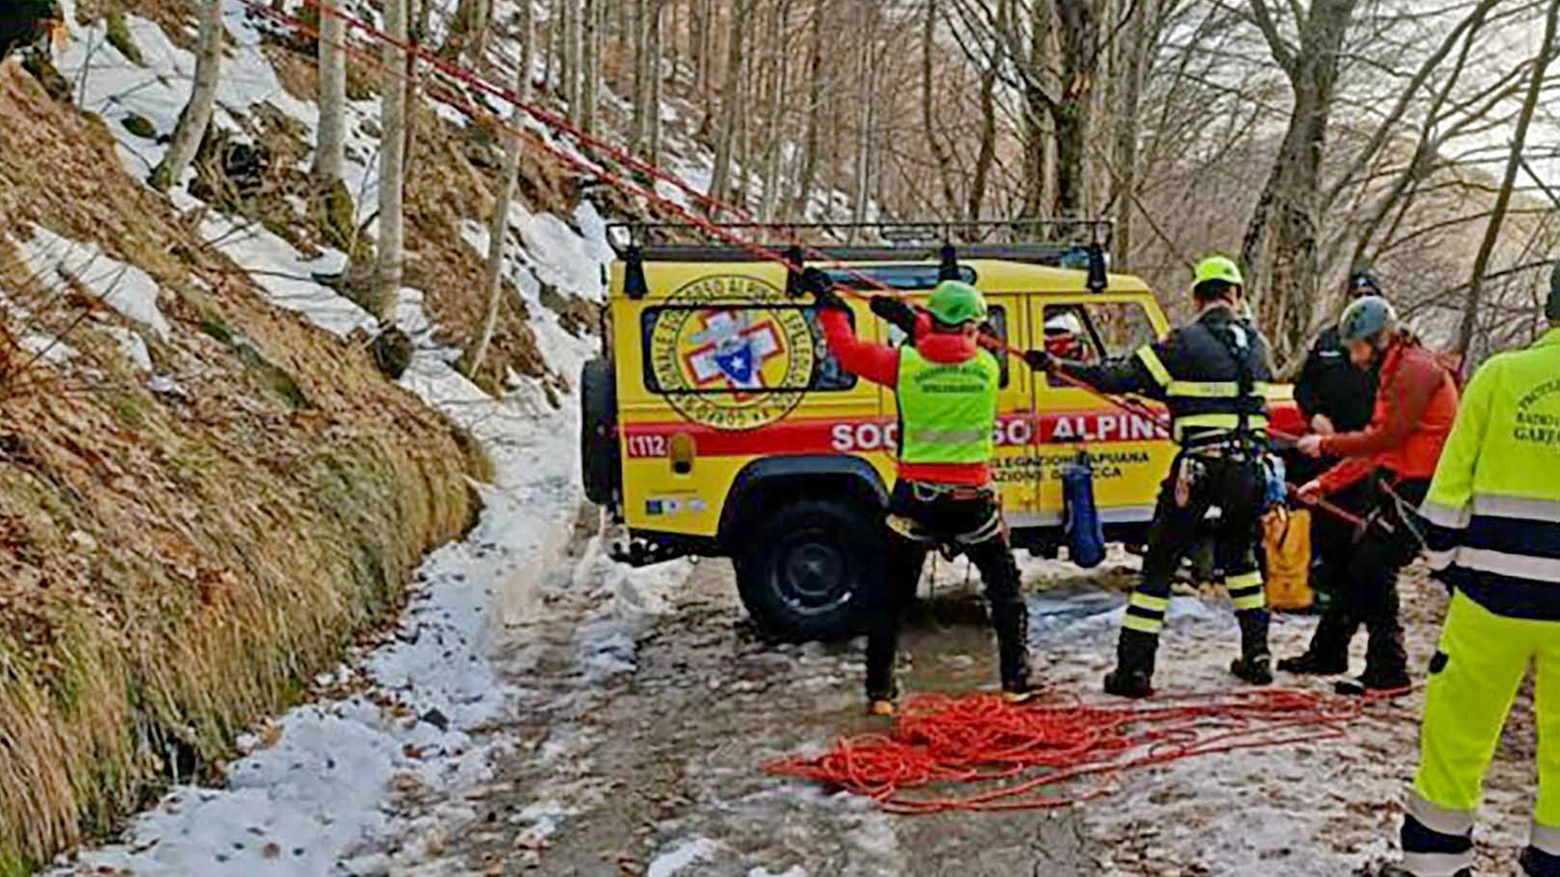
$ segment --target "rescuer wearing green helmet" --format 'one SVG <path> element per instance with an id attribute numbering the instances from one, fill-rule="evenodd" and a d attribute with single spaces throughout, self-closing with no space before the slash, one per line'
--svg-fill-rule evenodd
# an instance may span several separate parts
<path id="1" fill-rule="evenodd" d="M 802 273 L 802 288 L 817 296 L 820 321 L 830 349 L 845 370 L 895 391 L 899 410 L 898 471 L 888 510 L 884 576 L 864 603 L 868 639 L 866 691 L 871 714 L 892 716 L 897 692 L 893 673 L 902 611 L 913 602 L 927 553 L 934 548 L 966 554 L 981 573 L 997 639 L 1002 690 L 1011 701 L 1024 700 L 1030 692 L 1027 644 L 1028 616 L 1020 591 L 1020 575 L 1009 542 L 991 472 L 1001 375 L 1000 361 L 979 344 L 980 328 L 989 315 L 985 297 L 973 286 L 956 280 L 939 283 L 921 313 L 895 298 L 880 296 L 872 300 L 872 311 L 905 331 L 910 339 L 899 348 L 862 341 L 854 332 L 849 307 L 839 298 L 828 275 L 814 268 Z"/>
<path id="2" fill-rule="evenodd" d="M 1181 448 L 1160 494 L 1143 563 L 1141 582 L 1129 601 L 1118 646 L 1118 666 L 1104 679 L 1106 693 L 1135 698 L 1151 695 L 1157 644 L 1169 609 L 1171 581 L 1212 508 L 1217 507 L 1216 558 L 1220 561 L 1241 628 L 1241 656 L 1230 666 L 1234 674 L 1251 684 L 1264 685 L 1272 681 L 1265 588 L 1257 560 L 1258 522 L 1264 510 L 1267 476 L 1267 388 L 1271 373 L 1268 344 L 1259 331 L 1237 312 L 1244 295 L 1244 278 L 1234 260 L 1218 255 L 1205 258 L 1195 269 L 1191 290 L 1200 315 L 1191 325 L 1172 332 L 1165 340 L 1143 346 L 1130 356 L 1095 365 L 1059 360 L 1044 351 L 1031 351 L 1025 359 L 1037 372 L 1059 369 L 1107 393 L 1136 393 L 1166 402 L 1172 419 L 1172 437 Z"/>
<path id="3" fill-rule="evenodd" d="M 1418 771 L 1406 806 L 1402 831 L 1403 867 L 1389 866 L 1383 876 L 1433 877 L 1470 874 L 1474 860 L 1473 829 L 1485 777 L 1514 700 L 1532 667 L 1537 749 L 1538 790 L 1529 842 L 1519 861 L 1528 877 L 1560 876 L 1560 583 L 1560 405 L 1560 264 L 1555 265 L 1546 311 L 1548 330 L 1530 348 L 1494 355 L 1471 379 L 1420 511 L 1432 568 L 1454 591 L 1427 686 Z"/>

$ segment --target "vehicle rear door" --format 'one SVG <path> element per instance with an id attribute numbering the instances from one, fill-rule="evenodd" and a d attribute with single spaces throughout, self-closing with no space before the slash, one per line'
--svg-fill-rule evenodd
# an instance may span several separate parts
<path id="1" fill-rule="evenodd" d="M 1093 470 L 1094 498 L 1102 520 L 1106 525 L 1150 522 L 1160 483 L 1175 453 L 1167 434 L 1157 420 L 1124 411 L 1094 393 L 1068 385 L 1054 376 L 1034 375 L 1033 408 L 1036 465 L 1031 473 L 1038 488 L 1037 512 L 1042 526 L 1060 525 L 1063 515 L 1062 473 L 1067 464 L 1086 454 Z M 1093 294 L 1081 291 L 1077 294 L 1039 295 L 1031 297 L 1028 310 L 1035 346 L 1043 346 L 1057 357 L 1092 364 L 1132 354 L 1138 348 L 1169 331 L 1166 322 L 1148 294 Z"/>

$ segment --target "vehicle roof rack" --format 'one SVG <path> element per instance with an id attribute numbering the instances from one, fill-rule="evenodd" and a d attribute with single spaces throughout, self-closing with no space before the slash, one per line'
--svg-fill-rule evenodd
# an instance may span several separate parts
<path id="1" fill-rule="evenodd" d="M 969 222 L 926 221 L 820 222 L 798 223 L 713 223 L 708 226 L 691 223 L 614 223 L 607 226 L 608 240 L 620 257 L 626 256 L 629 248 L 637 246 L 646 260 L 673 258 L 696 260 L 699 253 L 708 253 L 710 261 L 753 260 L 751 248 L 711 238 L 710 228 L 725 232 L 777 253 L 796 245 L 826 253 L 867 254 L 831 256 L 837 258 L 921 259 L 929 250 L 938 261 L 944 245 L 952 244 L 961 255 L 986 246 L 986 252 L 1034 253 L 1034 258 L 1052 258 L 1073 248 L 1093 244 L 1109 248 L 1113 226 L 1109 220 L 1044 218 Z"/>
<path id="2" fill-rule="evenodd" d="M 808 262 L 929 262 L 937 264 L 942 280 L 960 276 L 959 260 L 992 259 L 1085 270 L 1088 274 L 1087 288 L 1097 292 L 1107 288 L 1107 257 L 1114 225 L 1108 219 L 1043 219 L 967 222 L 925 221 L 887 222 L 735 223 L 614 223 L 607 226 L 607 239 L 618 256 L 628 264 L 630 294 L 644 292 L 643 264 L 653 262 L 735 263 L 759 260 L 756 249 L 779 254 L 800 266 L 804 253 Z M 711 239 L 712 229 L 754 243 L 750 246 Z"/>

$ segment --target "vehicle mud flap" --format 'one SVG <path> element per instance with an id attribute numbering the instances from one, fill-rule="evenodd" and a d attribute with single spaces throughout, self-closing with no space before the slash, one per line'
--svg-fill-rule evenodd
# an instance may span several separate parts
<path id="1" fill-rule="evenodd" d="M 1094 499 L 1092 465 L 1086 452 L 1081 454 L 1063 470 L 1064 525 L 1071 561 L 1082 568 L 1095 568 L 1105 560 L 1106 548 L 1102 525 Z"/>

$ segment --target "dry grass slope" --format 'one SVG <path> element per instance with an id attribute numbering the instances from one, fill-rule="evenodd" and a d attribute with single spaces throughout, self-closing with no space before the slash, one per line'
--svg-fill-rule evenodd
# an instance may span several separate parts
<path id="1" fill-rule="evenodd" d="M 0 875 L 18 874 L 87 835 L 102 832 L 171 777 L 210 770 L 229 754 L 236 731 L 296 699 L 312 676 L 341 657 L 344 646 L 397 607 L 402 584 L 426 549 L 463 531 L 476 511 L 465 480 L 486 465 L 448 423 L 378 376 L 366 354 L 266 305 L 238 268 L 191 236 L 165 202 L 126 177 L 101 124 L 51 100 L 26 76 L 8 67 L 0 77 L 0 288 L 19 291 L 32 282 L 5 235 L 24 238 L 33 223 L 100 247 L 110 256 L 137 265 L 163 285 L 162 308 L 174 329 L 166 341 L 144 333 L 157 372 L 175 376 L 183 393 L 154 393 L 119 352 L 105 315 L 94 314 L 69 335 L 69 343 L 102 374 L 87 382 L 38 367 L 0 388 Z M 58 332 L 88 303 L 60 297 L 42 319 Z"/>

